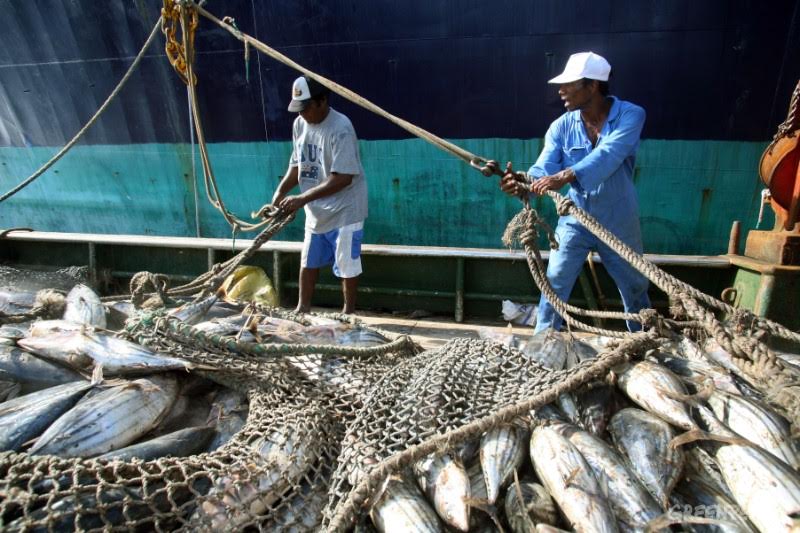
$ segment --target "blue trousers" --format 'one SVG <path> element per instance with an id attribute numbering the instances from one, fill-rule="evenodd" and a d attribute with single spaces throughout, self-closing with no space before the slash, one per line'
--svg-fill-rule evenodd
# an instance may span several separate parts
<path id="1" fill-rule="evenodd" d="M 560 248 L 550 253 L 547 271 L 547 276 L 560 300 L 567 301 L 590 251 L 598 252 L 607 271 L 616 283 L 623 302 L 625 312 L 634 313 L 651 306 L 647 292 L 648 280 L 628 263 L 586 229 L 578 224 L 564 224 L 560 222 L 555 232 Z M 551 327 L 558 331 L 563 324 L 563 320 L 543 294 L 540 300 L 535 333 Z M 616 235 L 638 253 L 643 253 L 637 218 L 635 222 L 636 227 L 626 236 Z M 629 331 L 637 331 L 642 328 L 638 322 L 626 321 Z"/>

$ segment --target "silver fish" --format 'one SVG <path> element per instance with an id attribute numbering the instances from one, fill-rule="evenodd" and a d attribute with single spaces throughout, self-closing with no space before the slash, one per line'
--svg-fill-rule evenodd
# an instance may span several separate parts
<path id="1" fill-rule="evenodd" d="M 707 402 L 715 414 L 726 426 L 736 433 L 759 446 L 795 469 L 800 468 L 800 458 L 792 440 L 788 422 L 764 405 L 752 400 L 718 391 L 714 391 Z"/>
<path id="2" fill-rule="evenodd" d="M 22 314 L 30 312 L 35 303 L 36 293 L 31 291 L 19 291 L 0 288 L 0 315 L 11 315 Z"/>
<path id="3" fill-rule="evenodd" d="M 230 389 L 224 389 L 217 394 L 212 404 L 205 424 L 215 428 L 217 432 L 206 450 L 213 451 L 227 443 L 246 423 L 249 407 L 246 395 Z"/>
<path id="4" fill-rule="evenodd" d="M 328 495 L 326 489 L 326 479 L 319 479 L 316 484 L 310 483 L 304 483 L 288 503 L 272 512 L 268 523 L 262 524 L 262 531 L 279 531 L 283 533 L 305 533 L 319 530 L 322 521 L 324 508 L 328 502 Z"/>
<path id="5" fill-rule="evenodd" d="M 21 384 L 13 380 L 8 376 L 4 374 L 0 374 L 0 402 L 4 402 L 15 398 L 19 396 L 21 391 Z"/>
<path id="6" fill-rule="evenodd" d="M 91 289 L 85 285 L 81 284 L 77 284 L 71 289 L 66 298 L 66 309 L 63 318 L 68 321 L 78 323 L 97 328 L 105 329 L 107 325 L 105 309 L 98 295 Z"/>
<path id="7" fill-rule="evenodd" d="M 345 345 L 357 347 L 365 347 L 380 346 L 391 341 L 376 331 L 362 327 L 356 327 L 351 330 L 343 334 L 337 338 L 337 343 L 341 345 Z"/>
<path id="8" fill-rule="evenodd" d="M 82 380 L 82 376 L 76 372 L 65 367 L 47 361 L 18 348 L 9 346 L 0 346 L 0 370 L 16 381 L 27 385 L 28 390 L 36 390 L 70 382 Z"/>
<path id="9" fill-rule="evenodd" d="M 621 530 L 629 531 L 644 531 L 648 522 L 662 514 L 660 507 L 647 490 L 625 464 L 622 458 L 605 442 L 587 432 L 565 425 L 552 426 L 563 435 L 577 448 L 592 470 L 600 486 L 604 488 L 610 504 L 620 523 Z"/>
<path id="10" fill-rule="evenodd" d="M 668 499 L 673 487 L 683 473 L 684 455 L 681 449 L 669 447 L 675 435 L 670 425 L 654 415 L 640 409 L 626 408 L 615 414 L 610 420 L 609 431 L 616 447 L 628 459 L 628 465 L 664 510 L 668 507 Z"/>
<path id="11" fill-rule="evenodd" d="M 579 424 L 581 416 L 575 397 L 572 393 L 564 393 L 559 396 L 556 403 L 561 411 L 565 414 L 568 421 L 574 424 Z"/>
<path id="12" fill-rule="evenodd" d="M 756 531 L 744 513 L 733 500 L 724 493 L 700 480 L 687 477 L 676 485 L 673 496 L 676 497 L 670 510 L 671 513 L 682 513 L 695 517 L 701 509 L 703 517 L 721 521 L 715 524 L 690 524 L 691 530 L 700 533 L 748 533 Z"/>
<path id="13" fill-rule="evenodd" d="M 484 500 L 488 501 L 487 491 L 482 469 L 479 462 L 473 462 L 467 469 L 467 474 L 470 481 L 470 489 L 471 499 L 476 500 Z"/>
<path id="14" fill-rule="evenodd" d="M 128 460 L 136 458 L 146 461 L 168 456 L 181 457 L 192 455 L 204 449 L 215 432 L 214 428 L 206 427 L 189 427 L 142 442 L 100 455 L 98 459 L 109 459 Z"/>
<path id="15" fill-rule="evenodd" d="M 709 379 L 711 379 L 716 389 L 735 394 L 742 394 L 731 374 L 723 368 L 704 359 L 691 359 L 656 350 L 649 355 L 660 364 L 665 366 L 674 373 L 695 385 L 699 384 Z"/>
<path id="16" fill-rule="evenodd" d="M 762 532 L 797 531 L 800 527 L 800 521 L 797 517 L 800 512 L 800 476 L 782 461 L 778 460 L 771 454 L 757 447 L 734 444 L 718 445 L 715 455 L 724 479 L 737 503 L 757 529 Z M 712 433 L 735 438 L 734 433 L 729 430 L 707 409 L 700 407 L 698 411 Z"/>
<path id="17" fill-rule="evenodd" d="M 432 502 L 437 513 L 445 523 L 461 531 L 469 531 L 470 508 L 467 502 L 471 496 L 470 487 L 470 480 L 462 463 L 448 454 L 443 454 L 438 456 L 432 455 L 416 463 L 414 469 L 420 487 Z"/>
<path id="18" fill-rule="evenodd" d="M 141 489 L 113 486 L 101 491 L 82 491 L 59 498 L 45 508 L 37 510 L 6 525 L 5 531 L 37 533 L 48 533 L 52 531 L 107 531 L 115 526 L 122 527 L 131 520 L 137 521 L 145 519 L 153 514 L 152 508 L 142 499 Z M 103 512 L 86 512 L 103 507 Z M 145 529 L 145 525 L 139 524 Z"/>
<path id="19" fill-rule="evenodd" d="M 30 450 L 30 454 L 49 454 L 67 457 L 88 457 L 105 453 L 129 444 L 154 428 L 175 399 L 177 392 L 177 380 L 168 376 L 153 376 L 111 387 L 79 403 L 56 420 L 38 439 Z"/>
<path id="20" fill-rule="evenodd" d="M 684 447 L 685 459 L 685 466 L 684 477 L 690 479 L 702 481 L 706 485 L 710 486 L 732 499 L 733 497 L 729 489 L 722 476 L 720 468 L 715 458 L 700 446 L 688 446 Z"/>
<path id="21" fill-rule="evenodd" d="M 565 368 L 567 364 L 567 347 L 561 334 L 551 329 L 547 329 L 536 334 L 529 340 L 522 350 L 523 354 L 539 363 L 546 368 L 557 370 Z"/>
<path id="22" fill-rule="evenodd" d="M 606 427 L 616 402 L 613 387 L 602 383 L 593 383 L 591 386 L 573 393 L 575 397 L 580 417 L 580 425 L 594 435 L 601 436 L 605 433 Z"/>
<path id="23" fill-rule="evenodd" d="M 61 319 L 55 319 L 51 320 L 37 320 L 31 324 L 26 337 L 41 337 L 60 332 L 82 332 L 87 330 L 87 325 Z"/>
<path id="24" fill-rule="evenodd" d="M 216 530 L 240 529 L 257 517 L 266 513 L 270 506 L 281 497 L 288 488 L 294 486 L 305 474 L 317 457 L 312 451 L 312 444 L 296 437 L 291 428 L 284 428 L 259 439 L 250 445 L 258 452 L 257 463 L 246 466 L 246 472 L 235 471 L 216 480 L 208 494 L 197 509 L 193 518 Z"/>
<path id="25" fill-rule="evenodd" d="M 69 366 L 81 372 L 92 373 L 96 364 L 102 364 L 104 375 L 132 375 L 159 372 L 176 369 L 189 370 L 195 366 L 181 359 L 161 355 L 135 343 L 107 335 L 76 331 L 55 333 L 39 337 L 31 337 L 18 341 L 19 345 L 35 354 Z"/>
<path id="26" fill-rule="evenodd" d="M 195 397 L 186 395 L 182 389 L 177 398 L 167 413 L 159 424 L 151 433 L 155 436 L 161 436 L 178 430 L 186 427 L 201 426 L 207 425 L 211 407 L 210 401 L 204 396 Z"/>
<path id="27" fill-rule="evenodd" d="M 687 395 L 687 391 L 677 376 L 665 368 L 649 361 L 641 361 L 628 366 L 619 376 L 619 386 L 631 400 L 648 411 L 676 426 L 688 430 L 697 429 L 697 425 L 689 414 L 685 404 L 674 398 Z"/>
<path id="28" fill-rule="evenodd" d="M 569 533 L 562 529 L 546 524 L 537 524 L 535 528 L 535 533 Z"/>
<path id="29" fill-rule="evenodd" d="M 512 483 L 507 490 L 504 502 L 505 515 L 511 529 L 515 533 L 528 533 L 531 526 L 539 523 L 554 524 L 558 522 L 558 511 L 554 501 L 543 485 L 529 481 L 519 483 L 520 495 L 516 490 L 516 484 Z"/>
<path id="30" fill-rule="evenodd" d="M 576 532 L 595 532 L 618 531 L 615 517 L 591 469 L 575 446 L 553 428 L 548 426 L 541 426 L 534 429 L 530 445 L 530 453 L 537 475 L 568 520 Z"/>
<path id="31" fill-rule="evenodd" d="M 13 341 L 23 338 L 27 335 L 27 331 L 28 325 L 22 326 L 23 325 L 8 324 L 0 326 L 0 339 L 7 339 Z M 15 342 L 10 343 L 15 345 Z"/>
<path id="32" fill-rule="evenodd" d="M 38 436 L 55 420 L 74 405 L 91 386 L 87 380 L 58 386 L 41 391 L 21 396 L 11 401 L 0 404 L 0 451 L 17 451 L 21 449 L 23 444 Z"/>
<path id="33" fill-rule="evenodd" d="M 454 453 L 459 460 L 464 464 L 472 464 L 473 460 L 478 455 L 480 447 L 480 439 L 472 439 L 456 447 Z"/>
<path id="34" fill-rule="evenodd" d="M 175 309 L 169 310 L 167 314 L 191 325 L 201 322 L 218 299 L 217 295 L 212 295 L 200 301 L 196 302 L 188 302 Z"/>
<path id="35" fill-rule="evenodd" d="M 435 512 L 428 504 L 423 496 L 415 485 L 398 476 L 390 476 L 384 483 L 380 494 L 373 505 L 369 515 L 380 533 L 415 533 L 441 532 L 443 529 Z"/>
<path id="36" fill-rule="evenodd" d="M 504 424 L 488 431 L 481 437 L 480 452 L 480 461 L 486 485 L 488 502 L 492 504 L 497 500 L 501 488 L 513 477 L 513 472 L 521 466 L 525 458 L 525 445 L 526 435 L 521 428 L 513 424 Z"/>

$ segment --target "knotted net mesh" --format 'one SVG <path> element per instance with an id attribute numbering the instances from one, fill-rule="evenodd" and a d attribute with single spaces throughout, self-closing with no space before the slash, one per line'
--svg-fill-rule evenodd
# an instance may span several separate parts
<path id="1" fill-rule="evenodd" d="M 405 336 L 371 347 L 247 343 L 207 334 L 167 315 L 156 313 L 140 318 L 127 332 L 128 337 L 160 353 L 183 358 L 196 366 L 194 372 L 249 396 L 250 406 L 246 425 L 217 451 L 187 457 L 140 460 L 67 459 L 8 452 L 0 454 L 0 525 L 8 531 L 111 531 L 238 530 L 299 531 L 347 529 L 368 511 L 369 500 L 378 490 L 378 480 L 409 465 L 425 453 L 454 446 L 557 396 L 603 375 L 638 348 L 631 343 L 582 363 L 569 371 L 552 371 L 517 350 L 491 341 L 458 339 L 423 353 Z M 303 321 L 303 315 L 258 308 L 260 313 Z"/>

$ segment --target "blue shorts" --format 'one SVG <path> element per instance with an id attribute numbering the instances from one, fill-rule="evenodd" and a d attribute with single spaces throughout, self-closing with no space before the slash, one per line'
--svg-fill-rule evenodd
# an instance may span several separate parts
<path id="1" fill-rule="evenodd" d="M 333 264 L 333 273 L 340 278 L 352 278 L 362 274 L 361 256 L 361 244 L 363 237 L 363 221 L 352 224 L 320 234 L 314 234 L 306 229 L 301 257 L 301 267 L 314 269 Z"/>

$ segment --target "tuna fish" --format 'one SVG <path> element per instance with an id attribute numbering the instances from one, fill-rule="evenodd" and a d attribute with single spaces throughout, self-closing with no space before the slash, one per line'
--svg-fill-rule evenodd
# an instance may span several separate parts
<path id="1" fill-rule="evenodd" d="M 511 529 L 515 533 L 528 533 L 535 524 L 543 523 L 551 525 L 557 523 L 558 513 L 555 503 L 545 488 L 540 484 L 528 481 L 519 483 L 519 494 L 516 483 L 512 483 L 506 493 L 504 504 L 505 515 Z"/>
<path id="2" fill-rule="evenodd" d="M 228 442 L 245 424 L 249 408 L 246 396 L 236 391 L 229 389 L 224 389 L 217 394 L 212 404 L 205 424 L 216 428 L 216 434 L 208 446 L 208 451 L 213 451 Z"/>
<path id="3" fill-rule="evenodd" d="M 30 312 L 34 305 L 36 298 L 36 293 L 31 291 L 18 291 L 0 288 L 0 316 L 5 315 L 11 315 L 22 314 Z"/>
<path id="4" fill-rule="evenodd" d="M 0 404 L 0 451 L 19 451 L 25 443 L 38 436 L 55 420 L 74 405 L 91 386 L 87 380 L 54 387 L 41 391 L 21 396 L 11 401 Z"/>
<path id="5" fill-rule="evenodd" d="M 734 394 L 740 394 L 739 389 L 730 373 L 723 368 L 704 359 L 690 359 L 683 357 L 660 351 L 654 351 L 650 356 L 659 363 L 665 366 L 674 373 L 694 385 L 697 385 L 711 379 L 715 388 L 727 392 Z"/>
<path id="6" fill-rule="evenodd" d="M 733 500 L 724 493 L 700 480 L 687 477 L 677 484 L 674 491 L 675 501 L 670 509 L 670 513 L 681 513 L 691 516 L 699 516 L 719 521 L 714 524 L 690 524 L 692 531 L 706 533 L 747 533 L 756 531 L 744 513 Z"/>
<path id="7" fill-rule="evenodd" d="M 800 527 L 800 478 L 796 472 L 769 453 L 757 447 L 734 444 L 717 445 L 715 455 L 724 479 L 736 502 L 760 532 L 796 532 Z M 701 407 L 697 410 L 713 434 L 735 437 L 734 433 L 724 427 L 708 409 Z"/>
<path id="8" fill-rule="evenodd" d="M 378 332 L 364 327 L 356 327 L 344 333 L 336 339 L 338 344 L 343 345 L 357 347 L 367 347 L 380 346 L 391 341 Z"/>
<path id="9" fill-rule="evenodd" d="M 23 338 L 27 335 L 27 331 L 28 325 L 27 322 L 25 326 L 17 324 L 7 324 L 0 326 L 0 339 L 7 339 L 14 342 L 9 343 L 11 344 L 16 344 L 16 340 Z"/>
<path id="10" fill-rule="evenodd" d="M 537 474 L 576 532 L 599 532 L 618 531 L 616 520 L 606 499 L 591 469 L 577 449 L 553 428 L 548 426 L 541 426 L 534 429 L 530 445 L 530 454 Z"/>
<path id="11" fill-rule="evenodd" d="M 720 421 L 737 434 L 754 443 L 795 469 L 800 468 L 800 458 L 792 440 L 788 422 L 765 406 L 755 401 L 738 396 L 715 391 L 708 400 L 708 404 Z"/>
<path id="12" fill-rule="evenodd" d="M 82 284 L 78 284 L 71 289 L 66 298 L 66 309 L 63 317 L 65 320 L 98 328 L 105 329 L 107 325 L 105 309 L 98 295 L 90 288 Z"/>
<path id="13" fill-rule="evenodd" d="M 423 533 L 444 531 L 434 510 L 429 506 L 424 497 L 414 485 L 397 476 L 391 476 L 385 481 L 381 492 L 372 507 L 370 515 L 375 526 L 382 533 L 406 533 L 410 532 Z"/>
<path id="14" fill-rule="evenodd" d="M 128 460 L 136 458 L 146 461 L 168 456 L 177 457 L 183 457 L 195 454 L 204 449 L 215 432 L 214 428 L 206 427 L 190 427 L 184 429 L 100 455 L 98 459 L 111 459 Z"/>
<path id="15" fill-rule="evenodd" d="M 488 431 L 481 437 L 480 452 L 480 460 L 486 485 L 488 502 L 492 505 L 496 501 L 503 486 L 512 479 L 513 472 L 521 466 L 525 458 L 525 442 L 526 436 L 521 428 L 512 424 L 506 424 Z"/>
<path id="16" fill-rule="evenodd" d="M 594 435 L 601 436 L 605 434 L 607 424 L 616 403 L 613 387 L 602 383 L 593 383 L 592 386 L 588 387 L 573 394 L 575 397 L 580 417 L 580 425 Z"/>
<path id="17" fill-rule="evenodd" d="M 563 435 L 577 448 L 592 470 L 601 487 L 605 488 L 609 502 L 620 523 L 621 529 L 625 531 L 644 531 L 648 522 L 661 514 L 660 507 L 646 489 L 628 468 L 621 457 L 605 442 L 587 432 L 563 425 L 552 426 Z"/>
<path id="18" fill-rule="evenodd" d="M 470 510 L 467 502 L 471 496 L 470 489 L 470 479 L 461 462 L 453 458 L 448 453 L 438 456 L 431 455 L 415 464 L 414 469 L 420 487 L 434 505 L 434 509 L 445 523 L 461 531 L 468 531 Z"/>
<path id="19" fill-rule="evenodd" d="M 19 396 L 21 391 L 21 384 L 10 379 L 10 377 L 3 373 L 4 374 L 0 374 L 0 402 L 4 402 L 15 398 Z"/>
<path id="20" fill-rule="evenodd" d="M 167 313 L 171 316 L 191 325 L 201 322 L 218 299 L 217 295 L 212 295 L 200 301 L 194 302 L 188 302 L 175 309 L 172 309 Z"/>
<path id="21" fill-rule="evenodd" d="M 180 359 L 161 355 L 137 344 L 122 339 L 101 334 L 83 333 L 79 331 L 55 333 L 43 336 L 21 339 L 18 344 L 35 354 L 65 365 L 84 373 L 92 373 L 96 364 L 102 365 L 104 375 L 135 375 L 179 369 L 187 370 L 194 368 L 192 364 Z"/>
<path id="22" fill-rule="evenodd" d="M 722 476 L 720 468 L 715 458 L 700 446 L 689 446 L 684 448 L 685 456 L 685 478 L 698 480 L 720 492 L 732 499 L 733 497 L 729 489 Z"/>
<path id="23" fill-rule="evenodd" d="M 79 403 L 56 420 L 38 439 L 30 450 L 31 454 L 49 454 L 67 457 L 89 457 L 107 452 L 126 446 L 151 430 L 168 410 L 177 395 L 176 379 L 168 376 L 153 376 L 111 387 Z"/>
<path id="24" fill-rule="evenodd" d="M 81 375 L 74 371 L 35 356 L 21 349 L 9 346 L 0 346 L 0 370 L 17 382 L 25 384 L 28 390 L 36 390 L 83 379 Z"/>
<path id="25" fill-rule="evenodd" d="M 680 449 L 671 447 L 670 443 L 675 435 L 669 424 L 649 413 L 638 409 L 626 408 L 615 414 L 610 421 L 609 429 L 615 445 L 628 460 L 628 465 L 664 510 L 668 507 L 668 499 L 672 489 L 682 474 L 684 462 L 684 454 Z"/>
<path id="26" fill-rule="evenodd" d="M 688 430 L 696 429 L 697 425 L 690 416 L 684 403 L 678 400 L 682 396 L 687 396 L 687 391 L 677 376 L 662 366 L 648 361 L 641 361 L 631 365 L 619 375 L 619 385 L 631 400 L 648 411 L 676 426 Z"/>
<path id="27" fill-rule="evenodd" d="M 274 432 L 267 437 L 261 438 L 251 444 L 258 454 L 258 458 L 255 464 L 247 464 L 243 472 L 235 471 L 217 479 L 204 500 L 198 508 L 193 518 L 216 530 L 236 530 L 240 529 L 268 511 L 270 505 L 277 501 L 289 487 L 296 485 L 317 457 L 312 451 L 312 443 L 305 442 L 294 434 L 292 428 L 286 428 Z"/>

